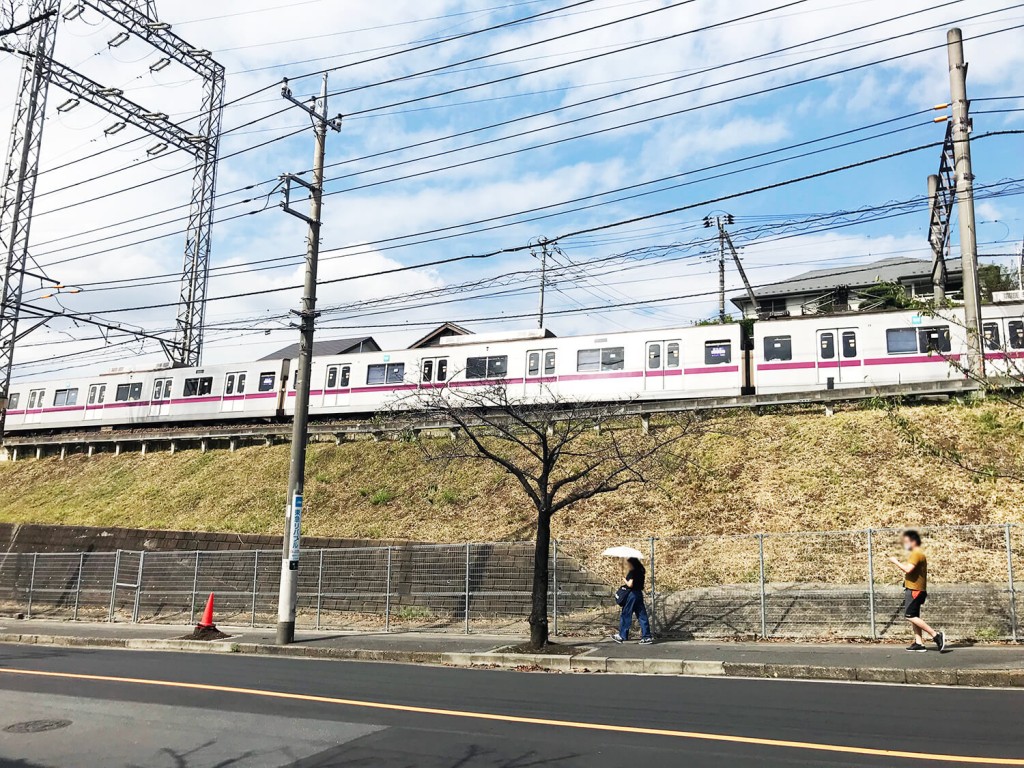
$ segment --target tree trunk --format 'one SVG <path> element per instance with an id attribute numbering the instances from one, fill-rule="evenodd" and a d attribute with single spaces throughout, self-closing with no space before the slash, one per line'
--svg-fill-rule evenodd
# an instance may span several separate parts
<path id="1" fill-rule="evenodd" d="M 548 599 L 550 536 L 550 515 L 545 512 L 539 512 L 537 533 L 535 546 L 533 582 L 531 600 L 531 611 L 529 619 L 530 631 L 530 645 L 532 649 L 539 650 L 547 644 L 549 636 L 548 627 Z"/>

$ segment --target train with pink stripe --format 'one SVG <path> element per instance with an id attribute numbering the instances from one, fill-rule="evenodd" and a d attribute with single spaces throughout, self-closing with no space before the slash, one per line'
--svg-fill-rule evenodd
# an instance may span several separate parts
<path id="1" fill-rule="evenodd" d="M 314 358 L 311 377 L 310 413 L 314 419 L 374 414 L 419 388 L 476 388 L 501 383 L 526 400 L 551 393 L 562 399 L 596 403 L 731 397 L 747 394 L 798 393 L 826 389 L 859 388 L 961 379 L 967 344 L 962 310 L 933 313 L 900 310 L 797 317 L 757 321 L 751 330 L 738 323 L 560 337 L 537 331 L 444 337 L 437 346 Z M 66 379 L 12 384 L 6 416 L 5 431 L 18 433 L 274 420 L 288 418 L 294 410 L 296 361 L 290 358 L 189 368 L 115 369 L 104 374 Z M 1024 358 L 1024 304 L 985 305 L 983 322 L 988 370 L 997 376 Z"/>

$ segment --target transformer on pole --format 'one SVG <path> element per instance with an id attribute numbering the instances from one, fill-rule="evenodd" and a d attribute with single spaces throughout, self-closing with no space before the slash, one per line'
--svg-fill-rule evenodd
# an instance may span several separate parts
<path id="1" fill-rule="evenodd" d="M 65 20 L 74 20 L 87 6 L 164 54 L 199 75 L 203 81 L 203 100 L 196 130 L 188 130 L 170 121 L 166 115 L 147 109 L 124 97 L 122 90 L 104 86 L 53 59 L 61 0 L 28 0 L 28 17 L 40 19 L 28 31 L 29 46 L 17 51 L 24 59 L 16 101 L 0 201 L 0 237 L 4 260 L 2 295 L 0 299 L 0 405 L 4 404 L 10 382 L 25 269 L 42 138 L 42 131 L 49 85 L 60 87 L 74 98 L 88 102 L 195 157 L 191 205 L 187 228 L 175 340 L 164 348 L 173 363 L 184 366 L 197 366 L 201 360 L 218 154 L 224 98 L 225 68 L 213 60 L 209 51 L 197 48 L 172 32 L 170 25 L 157 20 L 154 0 L 79 0 L 64 12 Z"/>

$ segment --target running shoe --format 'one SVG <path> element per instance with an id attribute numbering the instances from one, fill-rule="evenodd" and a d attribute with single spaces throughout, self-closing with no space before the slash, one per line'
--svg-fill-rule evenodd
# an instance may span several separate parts
<path id="1" fill-rule="evenodd" d="M 617 633 L 612 636 L 613 641 L 614 641 L 619 644 L 621 644 L 624 642 L 624 638 L 618 633 Z"/>
<path id="2" fill-rule="evenodd" d="M 921 644 L 914 642 L 905 649 L 910 652 L 926 652 L 927 650 L 925 646 Z"/>
<path id="3" fill-rule="evenodd" d="M 943 652 L 946 646 L 946 639 L 943 631 L 938 631 L 933 638 L 939 652 Z"/>
<path id="4" fill-rule="evenodd" d="M 646 637 L 641 639 L 638 643 L 640 645 L 650 645 L 654 643 L 653 638 L 649 637 Z"/>

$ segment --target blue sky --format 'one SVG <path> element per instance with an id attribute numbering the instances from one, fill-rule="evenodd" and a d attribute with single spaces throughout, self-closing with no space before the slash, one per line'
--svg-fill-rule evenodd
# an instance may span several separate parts
<path id="1" fill-rule="evenodd" d="M 219 223 L 214 230 L 206 362 L 255 358 L 295 340 L 285 312 L 298 304 L 305 225 L 278 210 L 273 179 L 310 168 L 312 133 L 282 139 L 308 122 L 279 95 L 282 76 L 304 97 L 320 89 L 316 70 L 330 66 L 331 111 L 346 114 L 341 132 L 329 135 L 321 276 L 322 338 L 373 333 L 384 346 L 402 346 L 445 319 L 483 331 L 532 327 L 538 262 L 526 251 L 342 283 L 341 278 L 507 248 L 682 206 L 688 210 L 561 241 L 547 307 L 558 313 L 547 324 L 559 335 L 686 324 L 715 314 L 717 275 L 702 216 L 728 210 L 753 283 L 765 283 L 820 266 L 871 261 L 888 255 L 929 259 L 924 210 L 868 222 L 830 214 L 921 198 L 940 152 L 931 148 L 846 172 L 712 204 L 703 202 L 940 140 L 945 129 L 928 109 L 949 99 L 944 30 L 956 24 L 964 29 L 976 134 L 1023 128 L 1024 91 L 1024 2 L 746 1 L 597 0 L 576 5 L 566 0 L 371 3 L 328 0 L 199 3 L 158 1 L 160 18 L 227 66 L 229 102 L 264 87 L 260 94 L 229 104 L 224 117 L 223 161 L 218 182 L 220 218 L 262 211 Z M 58 112 L 67 95 L 51 91 L 32 251 L 51 277 L 86 290 L 60 298 L 66 307 L 156 331 L 172 328 L 176 309 L 121 310 L 176 301 L 184 222 L 191 182 L 188 157 L 180 153 L 146 154 L 156 142 L 129 128 L 112 138 L 103 134 L 113 119 L 86 105 Z M 153 74 L 148 67 L 161 57 L 137 39 L 109 48 L 116 29 L 89 11 L 61 26 L 57 57 L 146 106 L 185 121 L 199 106 L 199 85 L 177 64 Z M 1024 235 L 1018 180 L 1024 179 L 1024 135 L 974 141 L 976 185 L 1001 194 L 978 204 L 980 252 L 1012 255 Z M 161 359 L 155 344 L 96 339 L 96 331 L 60 320 L 24 340 L 18 377 L 48 376 Z M 383 54 L 545 12 L 542 18 L 396 55 Z M 18 72 L 10 56 L 0 66 L 4 105 L 12 104 Z M 467 292 L 457 286 L 511 273 L 508 283 Z M 370 314 L 353 303 L 397 296 Z M 680 296 L 692 297 L 618 309 L 614 305 Z M 444 228 L 444 240 L 409 235 Z M 456 138 L 450 136 L 505 121 L 509 124 Z M 741 286 L 730 269 L 729 296 Z M 255 291 L 271 291 L 243 298 L 217 298 Z M 672 180 L 611 193 L 665 177 Z"/>

